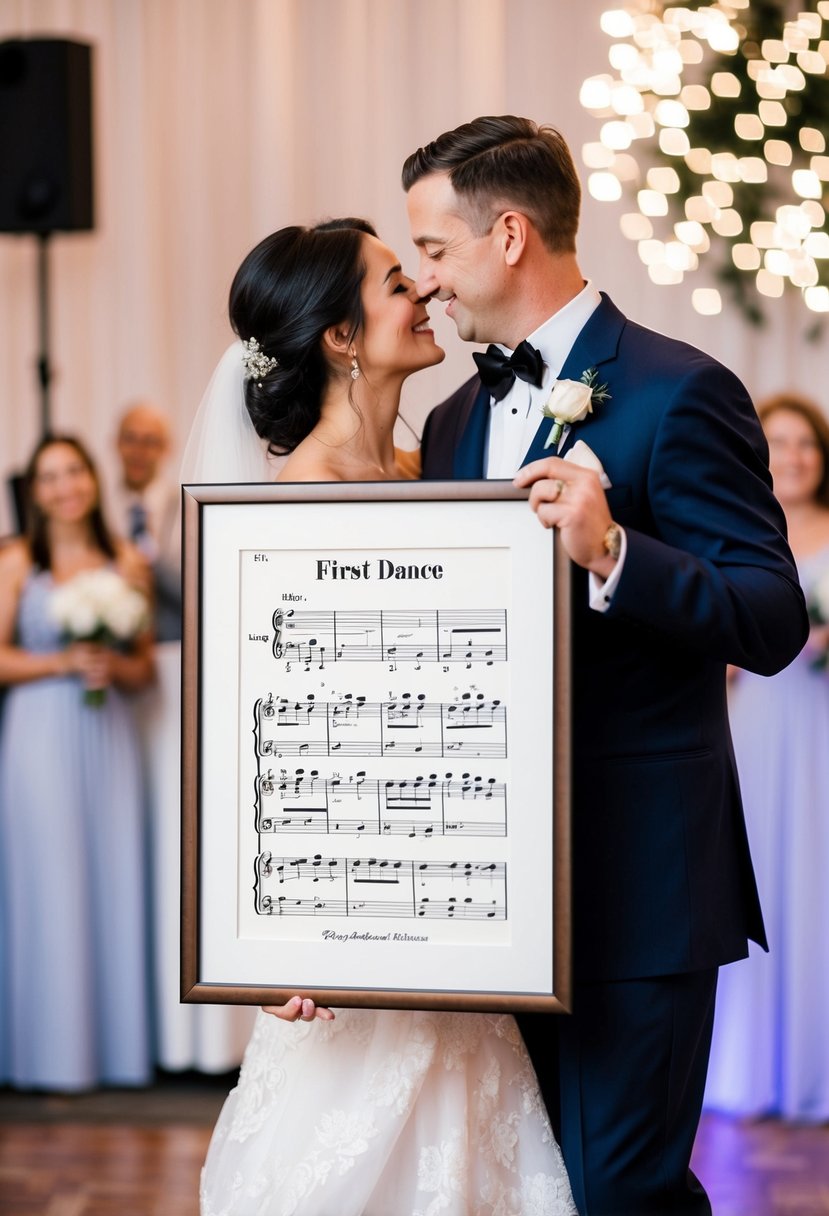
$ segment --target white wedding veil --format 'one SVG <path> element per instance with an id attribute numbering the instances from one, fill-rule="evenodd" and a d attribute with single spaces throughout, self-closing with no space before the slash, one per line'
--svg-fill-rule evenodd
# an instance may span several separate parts
<path id="1" fill-rule="evenodd" d="M 211 378 L 194 419 L 181 460 L 180 484 L 265 482 L 273 480 L 277 467 L 268 459 L 267 442 L 257 435 L 245 406 L 244 389 L 243 345 L 237 340 L 225 351 Z"/>

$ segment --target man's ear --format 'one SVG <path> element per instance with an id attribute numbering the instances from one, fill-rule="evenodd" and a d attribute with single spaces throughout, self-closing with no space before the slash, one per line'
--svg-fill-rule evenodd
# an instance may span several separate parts
<path id="1" fill-rule="evenodd" d="M 347 357 L 349 352 L 349 336 L 348 331 L 341 326 L 335 325 L 330 327 L 324 332 L 323 339 L 323 343 L 326 353 L 333 356 Z"/>
<path id="2" fill-rule="evenodd" d="M 529 219 L 519 211 L 507 211 L 500 216 L 498 221 L 502 228 L 502 236 L 505 261 L 509 265 L 516 265 L 526 248 L 529 231 Z"/>

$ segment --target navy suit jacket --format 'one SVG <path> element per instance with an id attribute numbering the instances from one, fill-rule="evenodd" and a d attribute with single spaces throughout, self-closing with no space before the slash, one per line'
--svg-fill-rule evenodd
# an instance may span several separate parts
<path id="1" fill-rule="evenodd" d="M 612 515 L 626 530 L 628 555 L 606 614 L 589 609 L 586 571 L 573 569 L 573 891 L 575 976 L 583 982 L 683 973 L 731 961 L 747 954 L 747 937 L 767 945 L 747 840 L 727 717 L 724 668 L 729 663 L 769 676 L 790 663 L 806 641 L 808 621 L 781 509 L 773 497 L 762 430 L 745 389 L 732 373 L 702 352 L 630 322 L 605 295 L 574 344 L 559 377 L 577 380 L 593 366 L 611 397 L 570 430 L 561 455 L 580 437 L 596 452 L 613 486 L 606 493 Z M 476 376 L 429 415 L 423 437 L 424 478 L 482 478 L 489 400 Z M 523 463 L 552 454 L 543 447 L 552 423 L 544 420 Z"/>

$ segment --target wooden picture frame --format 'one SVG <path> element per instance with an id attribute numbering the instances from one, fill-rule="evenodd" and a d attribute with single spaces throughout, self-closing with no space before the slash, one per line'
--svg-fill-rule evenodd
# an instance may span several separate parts
<path id="1" fill-rule="evenodd" d="M 541 528 L 521 492 L 506 482 L 386 482 L 183 486 L 184 572 L 182 843 L 182 1000 L 278 1005 L 297 992 L 325 1005 L 501 1011 L 567 1011 L 571 1000 L 570 852 L 570 565 L 554 533 Z"/>

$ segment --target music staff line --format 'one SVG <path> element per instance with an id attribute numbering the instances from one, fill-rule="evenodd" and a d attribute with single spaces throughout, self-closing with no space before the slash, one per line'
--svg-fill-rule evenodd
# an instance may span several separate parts
<path id="1" fill-rule="evenodd" d="M 273 638 L 272 652 L 275 659 L 303 663 L 308 671 L 312 665 L 324 668 L 328 662 L 382 662 L 413 661 L 418 667 L 423 663 L 436 663 L 483 662 L 489 666 L 507 659 L 507 619 L 505 610 L 432 610 L 420 612 L 405 610 L 350 611 L 276 609 L 272 615 Z"/>
<path id="2" fill-rule="evenodd" d="M 506 864 L 502 862 L 481 863 L 465 862 L 404 861 L 391 859 L 326 857 L 320 854 L 297 858 L 275 857 L 269 851 L 258 855 L 255 864 L 256 910 L 263 915 L 394 917 L 428 919 L 505 920 L 507 915 L 506 896 Z"/>
<path id="3" fill-rule="evenodd" d="M 481 693 L 474 701 L 468 693 L 458 703 L 427 703 L 424 693 L 413 699 L 407 693 L 395 701 L 371 702 L 348 694 L 338 702 L 318 702 L 311 696 L 305 701 L 274 700 L 271 693 L 266 701 L 259 699 L 254 706 L 256 746 L 258 756 L 320 756 L 331 755 L 377 757 L 386 755 L 436 757 L 460 753 L 471 758 L 503 758 L 507 755 L 506 708 L 499 700 L 486 702 Z M 270 738 L 261 738 L 265 725 L 276 734 Z"/>
<path id="4" fill-rule="evenodd" d="M 358 772 L 356 780 L 344 781 L 338 778 L 319 779 L 317 773 L 307 775 L 301 769 L 292 777 L 275 778 L 271 771 L 256 779 L 257 832 L 265 834 L 345 834 L 418 837 L 465 836 L 507 836 L 506 786 L 492 778 L 486 780 L 466 774 L 459 780 L 452 780 L 452 773 L 440 781 L 435 773 L 426 778 L 376 780 Z M 273 798 L 278 807 L 267 815 L 265 799 Z"/>

